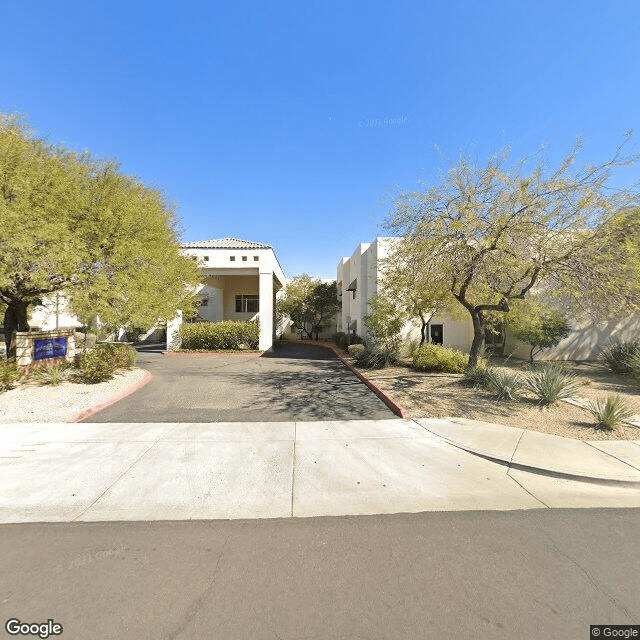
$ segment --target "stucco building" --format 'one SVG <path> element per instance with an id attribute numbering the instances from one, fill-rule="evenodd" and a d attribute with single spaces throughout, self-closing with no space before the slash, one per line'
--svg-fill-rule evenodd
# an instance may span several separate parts
<path id="1" fill-rule="evenodd" d="M 197 261 L 203 279 L 196 292 L 200 300 L 198 315 L 204 321 L 215 322 L 224 320 L 247 321 L 259 319 L 260 323 L 259 349 L 266 350 L 270 348 L 276 335 L 275 306 L 276 293 L 285 285 L 285 277 L 274 250 L 270 245 L 233 238 L 223 238 L 181 244 L 183 252 Z M 174 323 L 169 323 L 173 326 L 167 333 L 167 341 L 171 344 Z"/>
<path id="2" fill-rule="evenodd" d="M 369 301 L 378 291 L 380 274 L 395 238 L 377 237 L 373 242 L 359 244 L 351 256 L 342 258 L 337 267 L 338 293 L 342 302 L 342 309 L 337 322 L 337 330 L 357 334 L 366 339 L 367 333 L 363 318 L 371 311 Z M 596 360 L 602 348 L 613 340 L 632 340 L 640 338 L 640 313 L 623 317 L 610 318 L 598 323 L 588 318 L 569 317 L 572 332 L 555 347 L 543 350 L 535 356 L 541 360 Z M 428 335 L 431 342 L 469 352 L 473 338 L 473 326 L 470 318 L 463 313 L 461 318 L 453 318 L 445 314 L 432 316 L 430 323 Z M 530 347 L 518 341 L 507 332 L 504 347 L 504 355 L 511 355 L 528 359 Z M 418 323 L 407 322 L 402 333 L 403 338 L 410 340 L 420 340 L 420 327 Z"/>
<path id="3" fill-rule="evenodd" d="M 342 309 L 338 317 L 337 330 L 347 333 L 354 333 L 366 339 L 368 336 L 364 318 L 371 310 L 369 302 L 378 292 L 380 274 L 389 251 L 396 239 L 387 237 L 376 237 L 373 242 L 359 244 L 351 256 L 342 258 L 337 267 L 337 281 L 338 293 L 342 303 Z M 429 324 L 428 336 L 431 342 L 462 350 L 469 350 L 473 337 L 473 329 L 471 321 L 455 319 L 445 315 L 434 315 Z M 407 322 L 402 332 L 402 337 L 407 341 L 420 340 L 420 325 L 416 322 Z"/>

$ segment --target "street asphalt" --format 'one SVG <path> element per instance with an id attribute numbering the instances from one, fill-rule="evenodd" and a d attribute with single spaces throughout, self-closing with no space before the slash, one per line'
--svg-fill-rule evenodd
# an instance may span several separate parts
<path id="1" fill-rule="evenodd" d="M 62 639 L 139 640 L 423 640 L 428 639 L 533 640 L 588 640 L 590 624 L 640 624 L 640 580 L 639 509 L 596 509 L 429 513 L 329 518 L 235 521 L 28 524 L 0 525 L 0 606 L 2 626 L 12 617 L 29 623 L 52 619 L 63 625 Z"/>
<path id="2" fill-rule="evenodd" d="M 276 344 L 273 352 L 262 355 L 186 355 L 164 356 L 160 352 L 144 351 L 139 352 L 138 366 L 154 374 L 151 382 L 133 394 L 87 418 L 84 422 L 249 422 L 329 420 L 387 419 L 396 417 L 390 409 L 338 359 L 331 350 L 320 346 L 290 343 Z"/>

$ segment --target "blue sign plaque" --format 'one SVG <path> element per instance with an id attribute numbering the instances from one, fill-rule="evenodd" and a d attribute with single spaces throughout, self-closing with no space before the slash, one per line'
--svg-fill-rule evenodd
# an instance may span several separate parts
<path id="1" fill-rule="evenodd" d="M 65 357 L 67 352 L 67 337 L 58 337 L 56 338 L 41 339 L 35 340 L 34 351 L 34 359 L 37 360 Z"/>

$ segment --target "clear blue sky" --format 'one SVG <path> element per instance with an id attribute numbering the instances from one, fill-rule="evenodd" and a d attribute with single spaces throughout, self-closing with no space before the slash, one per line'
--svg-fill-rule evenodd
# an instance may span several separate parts
<path id="1" fill-rule="evenodd" d="M 477 2 L 331 1 L 123 2 L 4 0 L 2 13 L 6 19 L 0 39 L 0 111 L 26 113 L 32 125 L 52 141 L 121 160 L 124 170 L 163 190 L 179 207 L 186 241 L 231 236 L 273 244 L 288 275 L 306 272 L 319 277 L 335 277 L 335 264 L 358 244 L 385 232 L 379 228 L 396 188 L 414 189 L 418 180 L 432 179 L 443 162 L 434 145 L 451 157 L 467 152 L 482 158 L 510 143 L 516 156 L 533 151 L 547 140 L 551 158 L 563 155 L 581 133 L 586 139 L 583 161 L 606 159 L 629 128 L 640 129 L 640 2 L 614 0 Z"/>

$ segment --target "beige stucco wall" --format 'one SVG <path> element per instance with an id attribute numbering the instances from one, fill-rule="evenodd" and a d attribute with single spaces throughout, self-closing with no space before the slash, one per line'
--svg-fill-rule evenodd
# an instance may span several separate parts
<path id="1" fill-rule="evenodd" d="M 198 315 L 203 319 L 210 322 L 217 322 L 223 320 L 224 290 L 224 276 L 209 276 L 204 278 L 203 282 L 198 289 L 197 293 L 199 298 L 207 300 L 207 305 L 198 307 Z"/>
<path id="2" fill-rule="evenodd" d="M 257 313 L 252 312 L 242 313 L 235 312 L 235 296 L 243 294 L 246 295 L 259 295 L 259 280 L 258 276 L 239 276 L 224 276 L 224 299 L 223 304 L 225 320 L 248 321 L 256 317 Z"/>
<path id="3" fill-rule="evenodd" d="M 337 270 L 338 291 L 341 295 L 342 309 L 337 319 L 336 326 L 338 331 L 347 331 L 347 317 L 352 322 L 357 321 L 356 333 L 366 339 L 367 333 L 363 318 L 371 311 L 369 301 L 378 292 L 378 279 L 391 246 L 396 239 L 380 237 L 375 239 L 372 243 L 361 243 L 350 257 L 343 258 L 338 265 Z M 460 319 L 442 315 L 436 316 L 430 321 L 434 324 L 443 324 L 443 340 L 445 346 L 468 351 L 473 338 L 472 320 L 465 318 Z M 408 343 L 420 340 L 420 322 L 414 321 L 406 324 L 401 333 L 403 340 Z M 355 297 L 347 289 L 356 277 L 358 283 Z"/>
<path id="4" fill-rule="evenodd" d="M 46 332 L 58 328 L 76 328 L 81 326 L 81 323 L 73 313 L 69 310 L 66 298 L 63 294 L 53 294 L 44 298 L 42 305 L 31 307 L 30 320 L 29 325 L 34 328 L 39 328 Z"/>
<path id="5" fill-rule="evenodd" d="M 574 327 L 568 337 L 561 341 L 557 347 L 546 349 L 533 355 L 536 360 L 596 360 L 601 349 L 613 340 L 627 341 L 640 339 L 640 314 L 636 314 L 621 318 L 616 318 L 600 323 L 594 323 L 588 320 L 575 320 L 570 324 Z M 512 336 L 508 335 L 505 347 L 505 354 L 511 354 L 515 357 L 529 358 L 530 347 L 515 340 Z"/>

